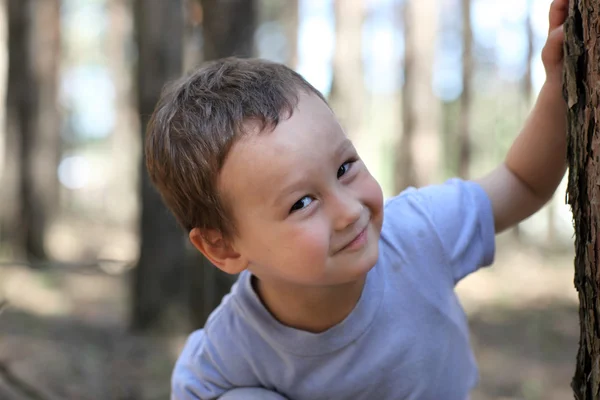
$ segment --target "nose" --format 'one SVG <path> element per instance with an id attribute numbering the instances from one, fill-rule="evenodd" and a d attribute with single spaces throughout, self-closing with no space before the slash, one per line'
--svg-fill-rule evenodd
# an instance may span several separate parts
<path id="1" fill-rule="evenodd" d="M 333 218 L 334 224 L 334 229 L 338 231 L 342 231 L 356 223 L 359 220 L 364 208 L 362 202 L 347 193 L 340 193 L 336 195 L 335 200 L 332 205 Z"/>

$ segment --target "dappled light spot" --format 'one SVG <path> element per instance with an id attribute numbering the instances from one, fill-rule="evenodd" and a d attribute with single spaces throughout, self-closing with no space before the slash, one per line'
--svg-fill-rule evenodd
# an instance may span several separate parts
<path id="1" fill-rule="evenodd" d="M 8 267 L 3 267 L 2 279 L 1 283 L 2 287 L 2 292 L 10 305 L 10 309 L 15 309 L 25 311 L 35 315 L 50 316 L 54 316 L 67 315 L 72 309 L 72 305 L 64 292 L 60 291 L 57 285 L 57 281 L 50 275 L 46 273 L 41 273 L 27 268 L 17 267 L 12 268 Z"/>
<path id="2" fill-rule="evenodd" d="M 86 186 L 89 182 L 90 168 L 89 163 L 85 157 L 81 156 L 71 156 L 63 159 L 59 165 L 58 170 L 58 177 L 61 184 L 69 189 L 80 189 Z"/>

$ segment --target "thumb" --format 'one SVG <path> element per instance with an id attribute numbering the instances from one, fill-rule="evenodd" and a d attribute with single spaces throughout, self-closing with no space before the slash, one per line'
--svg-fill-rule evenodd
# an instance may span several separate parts
<path id="1" fill-rule="evenodd" d="M 549 33 L 548 38 L 542 52 L 541 56 L 543 63 L 545 67 L 551 66 L 558 63 L 562 61 L 563 55 L 564 29 L 564 25 L 560 25 L 560 26 L 553 30 Z"/>

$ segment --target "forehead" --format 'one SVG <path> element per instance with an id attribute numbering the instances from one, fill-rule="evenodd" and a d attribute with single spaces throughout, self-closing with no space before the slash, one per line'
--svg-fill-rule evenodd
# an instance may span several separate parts
<path id="1" fill-rule="evenodd" d="M 346 137 L 329 107 L 318 96 L 301 93 L 298 104 L 291 117 L 280 122 L 272 132 L 260 132 L 252 131 L 235 143 L 231 148 L 219 177 L 219 188 L 227 198 L 234 201 L 242 195 L 247 200 L 249 195 L 266 196 L 289 179 L 300 179 L 302 174 L 309 174 L 313 171 L 318 171 L 323 162 L 330 160 L 333 153 L 347 141 Z"/>

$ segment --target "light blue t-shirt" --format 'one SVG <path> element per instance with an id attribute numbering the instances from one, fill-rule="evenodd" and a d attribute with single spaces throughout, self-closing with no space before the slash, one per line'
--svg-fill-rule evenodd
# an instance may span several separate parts
<path id="1" fill-rule="evenodd" d="M 372 400 L 404 399 L 411 400 L 466 400 L 478 379 L 477 367 L 470 346 L 466 316 L 454 291 L 456 282 L 481 267 L 492 263 L 495 249 L 494 224 L 490 201 L 481 187 L 475 183 L 453 179 L 442 185 L 407 190 L 385 204 L 378 263 L 368 274 L 363 292 L 355 308 L 344 321 L 322 333 L 316 334 L 298 330 L 282 325 L 269 314 L 253 290 L 249 273 L 242 273 L 238 281 L 209 319 L 205 327 L 190 336 L 176 365 L 172 380 L 172 400 L 213 399 L 256 399 L 329 400 L 333 399 Z"/>

